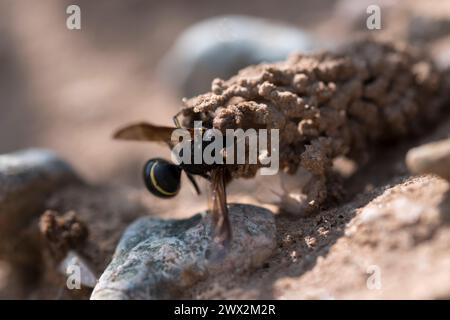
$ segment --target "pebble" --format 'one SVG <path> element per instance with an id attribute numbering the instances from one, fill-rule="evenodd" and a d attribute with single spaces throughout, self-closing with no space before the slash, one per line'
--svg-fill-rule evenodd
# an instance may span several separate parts
<path id="1" fill-rule="evenodd" d="M 67 277 L 69 282 L 72 278 L 79 282 L 79 284 L 93 289 L 97 282 L 97 279 L 93 270 L 85 260 L 76 252 L 71 250 L 67 254 L 63 261 L 59 265 L 58 269 L 60 273 Z M 76 279 L 77 276 L 80 279 Z"/>
<path id="2" fill-rule="evenodd" d="M 446 139 L 426 144 L 409 150 L 406 156 L 406 163 L 410 171 L 415 174 L 423 174 L 430 173 L 435 174 L 449 181 L 450 181 L 450 139 Z"/>
<path id="3" fill-rule="evenodd" d="M 189 97 L 209 91 L 212 80 L 218 77 L 224 79 L 230 77 L 246 66 L 263 62 L 271 62 L 283 60 L 290 54 L 294 52 L 307 53 L 317 49 L 324 49 L 322 45 L 306 32 L 296 27 L 271 20 L 243 15 L 225 15 L 207 19 L 195 24 L 187 29 L 180 35 L 164 58 L 160 63 L 158 71 L 163 80 L 178 91 L 181 96 Z"/>

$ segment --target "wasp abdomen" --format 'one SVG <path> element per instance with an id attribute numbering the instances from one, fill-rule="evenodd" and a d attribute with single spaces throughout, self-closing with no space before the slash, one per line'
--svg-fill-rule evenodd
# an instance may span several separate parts
<path id="1" fill-rule="evenodd" d="M 178 192 L 180 188 L 181 169 L 177 166 L 163 159 L 150 159 L 144 167 L 144 180 L 147 188 L 150 192 L 156 196 L 163 198 L 169 198 L 175 196 Z"/>

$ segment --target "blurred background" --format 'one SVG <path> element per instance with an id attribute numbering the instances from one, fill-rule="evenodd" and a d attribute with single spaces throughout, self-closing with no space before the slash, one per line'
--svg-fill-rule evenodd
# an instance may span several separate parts
<path id="1" fill-rule="evenodd" d="M 109 182 L 140 184 L 140 172 L 143 162 L 155 154 L 168 155 L 167 149 L 148 144 L 115 142 L 110 137 L 117 128 L 133 121 L 148 121 L 164 125 L 172 125 L 171 118 L 181 106 L 182 92 L 168 86 L 160 67 L 161 62 L 184 30 L 200 20 L 218 15 L 236 13 L 276 19 L 299 26 L 306 27 L 327 16 L 334 1 L 288 1 L 283 4 L 272 1 L 260 1 L 253 3 L 238 1 L 228 1 L 220 2 L 171 0 L 167 1 L 121 0 L 75 1 L 81 8 L 82 30 L 70 30 L 66 29 L 66 8 L 74 1 L 48 0 L 39 1 L 23 0 L 0 0 L 0 154 L 28 147 L 40 147 L 53 149 L 74 166 L 84 178 L 96 183 Z"/>
<path id="2" fill-rule="evenodd" d="M 449 1 L 356 1 L 311 0 L 259 1 L 193 1 L 169 0 L 163 1 L 125 0 L 70 1 L 62 0 L 0 0 L 0 154 L 28 147 L 39 147 L 53 149 L 73 165 L 84 178 L 93 183 L 123 183 L 141 186 L 140 171 L 145 160 L 155 155 L 168 156 L 169 152 L 163 147 L 138 143 L 124 143 L 111 140 L 111 136 L 117 128 L 134 121 L 148 121 L 164 125 L 171 125 L 171 118 L 181 106 L 181 97 L 194 95 L 208 90 L 210 81 L 216 76 L 227 77 L 243 66 L 260 61 L 282 59 L 291 51 L 308 51 L 332 48 L 344 40 L 349 41 L 359 32 L 368 32 L 365 22 L 367 4 L 378 3 L 383 9 L 382 31 L 373 31 L 399 38 L 420 39 L 420 35 L 427 32 L 427 19 L 414 21 L 415 13 L 420 12 L 420 16 L 436 16 L 447 10 Z M 66 29 L 67 6 L 76 3 L 81 9 L 81 30 Z M 429 32 L 439 33 L 434 24 Z"/>

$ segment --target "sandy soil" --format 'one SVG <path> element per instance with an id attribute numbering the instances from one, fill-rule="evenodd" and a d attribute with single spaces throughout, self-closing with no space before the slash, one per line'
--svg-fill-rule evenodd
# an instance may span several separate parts
<path id="1" fill-rule="evenodd" d="M 445 136 L 450 132 L 450 119 L 424 137 L 391 146 L 381 147 L 375 157 L 346 182 L 347 200 L 315 215 L 298 219 L 280 211 L 276 216 L 278 246 L 273 256 L 260 268 L 244 274 L 220 274 L 196 285 L 184 298 L 271 299 L 318 299 L 413 298 L 430 299 L 450 297 L 450 255 L 450 203 L 448 182 L 432 175 L 414 177 L 409 175 L 404 164 L 404 154 L 411 146 Z M 71 187 L 56 194 L 48 201 L 48 208 L 61 212 L 74 210 L 77 218 L 85 223 L 89 230 L 89 238 L 77 250 L 88 262 L 97 276 L 104 270 L 124 229 L 134 219 L 143 215 L 167 217 L 167 209 L 148 201 L 148 196 L 141 190 L 133 188 L 76 186 Z M 44 275 L 29 298 L 88 298 L 90 290 L 75 291 L 61 290 L 61 284 L 64 279 L 57 270 L 59 260 L 45 251 L 46 265 Z M 374 267 L 381 272 L 381 289 L 372 289 L 367 285 Z M 254 198 L 235 196 L 233 200 L 258 203 Z"/>

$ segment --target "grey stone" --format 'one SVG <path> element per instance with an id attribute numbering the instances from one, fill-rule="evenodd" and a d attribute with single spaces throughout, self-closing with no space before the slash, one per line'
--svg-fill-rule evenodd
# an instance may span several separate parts
<path id="1" fill-rule="evenodd" d="M 24 227 L 35 216 L 42 213 L 44 203 L 48 195 L 62 186 L 75 181 L 79 181 L 71 167 L 53 153 L 49 151 L 36 149 L 30 149 L 0 156 L 0 254 L 4 252 L 5 247 L 10 245 L 11 238 L 16 238 L 18 231 L 22 231 Z"/>
<path id="2" fill-rule="evenodd" d="M 147 217 L 142 218 L 133 223 L 125 232 L 117 247 L 111 263 L 105 270 L 92 294 L 91 299 L 164 299 L 177 298 L 180 292 L 187 290 L 196 282 L 218 273 L 238 273 L 261 265 L 273 252 L 276 246 L 276 229 L 273 215 L 270 211 L 256 206 L 236 204 L 230 204 L 229 209 L 233 235 L 230 246 L 222 258 L 211 259 L 213 252 L 211 232 L 211 214 L 198 214 L 189 219 L 181 220 L 164 220 Z"/>
<path id="3" fill-rule="evenodd" d="M 450 181 L 450 139 L 447 139 L 430 143 L 409 150 L 406 156 L 406 163 L 411 172 L 417 174 L 431 173 L 438 175 L 447 180 Z"/>
<path id="4" fill-rule="evenodd" d="M 305 53 L 324 48 L 324 44 L 320 44 L 307 33 L 296 27 L 266 19 L 240 15 L 225 15 L 207 19 L 195 24 L 187 29 L 181 34 L 160 64 L 158 72 L 167 83 L 176 88 L 182 96 L 190 97 L 210 90 L 211 81 L 217 77 L 222 78 L 228 78 L 244 67 L 253 64 L 283 60 L 290 54 L 294 52 L 300 52 Z"/>

